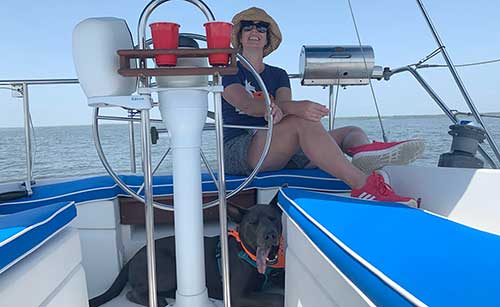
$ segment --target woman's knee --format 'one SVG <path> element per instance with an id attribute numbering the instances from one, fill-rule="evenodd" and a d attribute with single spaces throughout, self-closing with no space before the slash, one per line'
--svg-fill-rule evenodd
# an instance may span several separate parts
<path id="1" fill-rule="evenodd" d="M 356 126 L 350 126 L 348 127 L 348 131 L 345 135 L 345 137 L 349 138 L 360 139 L 364 141 L 367 139 L 367 135 L 365 131 L 361 128 Z"/>
<path id="2" fill-rule="evenodd" d="M 355 126 L 347 126 L 339 128 L 330 131 L 330 133 L 336 140 L 342 140 L 346 137 L 350 135 L 355 135 L 360 134 L 365 135 L 365 133 L 363 129 L 359 127 Z"/>
<path id="3" fill-rule="evenodd" d="M 348 126 L 343 132 L 338 135 L 334 135 L 334 137 L 337 142 L 342 149 L 345 150 L 351 147 L 356 146 L 362 145 L 368 143 L 369 141 L 368 137 L 365 131 L 359 127 L 355 126 Z"/>
<path id="4" fill-rule="evenodd" d="M 345 130 L 343 132 L 344 135 L 347 135 L 353 133 L 365 133 L 363 129 L 357 126 L 346 126 L 339 129 Z"/>

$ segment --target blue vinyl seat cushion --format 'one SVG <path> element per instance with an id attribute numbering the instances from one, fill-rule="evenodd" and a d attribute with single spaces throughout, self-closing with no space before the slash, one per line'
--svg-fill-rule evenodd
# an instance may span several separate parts
<path id="1" fill-rule="evenodd" d="M 61 202 L 0 216 L 0 273 L 4 271 L 18 261 L 37 249 L 37 247 L 61 230 L 72 220 L 76 217 L 76 209 L 73 202 Z"/>
<path id="2" fill-rule="evenodd" d="M 399 204 L 370 201 L 287 188 L 280 190 L 279 204 L 287 215 L 291 217 L 323 253 L 334 263 L 378 306 L 412 306 L 417 305 L 440 306 L 500 306 L 500 236 L 477 230 L 435 215 Z"/>
<path id="3" fill-rule="evenodd" d="M 32 186 L 33 194 L 28 197 L 21 198 L 8 202 L 0 203 L 0 215 L 12 213 L 62 201 L 74 201 L 78 204 L 89 201 L 112 199 L 118 196 L 128 196 L 113 180 L 110 176 L 97 176 L 67 181 L 58 183 Z M 246 189 L 262 189 L 277 188 L 285 186 L 331 192 L 351 191 L 349 187 L 343 182 L 318 169 L 309 169 L 305 170 L 287 170 L 259 173 Z M 154 176 L 153 181 L 153 193 L 157 196 L 168 196 L 173 194 L 173 176 Z M 139 175 L 120 175 L 121 179 L 134 191 L 138 191 L 143 182 L 143 177 Z M 216 187 L 209 174 L 202 174 L 202 188 L 204 193 L 217 192 Z M 242 176 L 226 176 L 227 191 L 231 191 L 239 186 L 247 178 Z"/>

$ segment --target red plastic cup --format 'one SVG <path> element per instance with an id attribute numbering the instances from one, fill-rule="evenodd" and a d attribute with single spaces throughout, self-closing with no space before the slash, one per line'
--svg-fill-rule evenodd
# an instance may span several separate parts
<path id="1" fill-rule="evenodd" d="M 150 25 L 153 42 L 154 49 L 174 49 L 178 48 L 179 33 L 179 29 L 180 25 L 175 23 L 167 22 L 158 22 L 150 24 Z M 177 63 L 177 55 L 159 55 L 155 56 L 156 64 L 159 66 L 175 66 Z"/>
<path id="2" fill-rule="evenodd" d="M 233 26 L 232 23 L 226 22 L 212 21 L 214 22 L 208 22 L 204 24 L 206 31 L 207 44 L 208 48 L 230 48 L 232 29 Z M 217 66 L 224 65 L 228 65 L 229 61 L 229 53 L 218 53 L 214 54 L 209 54 L 209 64 Z"/>

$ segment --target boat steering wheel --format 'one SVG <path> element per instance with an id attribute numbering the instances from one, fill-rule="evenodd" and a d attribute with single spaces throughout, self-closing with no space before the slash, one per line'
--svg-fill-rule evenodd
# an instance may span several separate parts
<path id="1" fill-rule="evenodd" d="M 267 130 L 266 137 L 266 141 L 263 150 L 256 166 L 240 185 L 226 194 L 226 200 L 240 192 L 253 180 L 260 169 L 268 153 L 270 147 L 272 136 L 273 122 L 271 110 L 271 101 L 266 87 L 260 76 L 248 60 L 238 53 L 237 58 L 245 67 L 249 69 L 264 93 L 264 99 L 266 104 L 267 116 L 267 126 L 255 127 L 260 129 Z M 95 107 L 93 114 L 93 133 L 94 141 L 98 155 L 104 167 L 108 173 L 114 180 L 121 189 L 128 193 L 131 197 L 140 202 L 145 203 L 144 197 L 132 189 L 118 176 L 109 163 L 107 159 L 101 144 L 99 129 L 99 120 L 104 119 L 109 119 L 99 115 L 99 107 Z M 215 176 L 208 162 L 201 151 L 201 156 L 218 190 L 218 181 Z M 173 205 L 163 204 L 153 200 L 153 206 L 162 210 L 173 211 L 174 209 Z M 203 203 L 203 209 L 207 209 L 219 205 L 219 198 L 209 202 Z M 230 125 L 225 128 L 244 129 L 249 129 L 249 127 L 237 125 Z M 189 37 L 199 39 L 205 39 L 203 35 L 189 34 L 185 35 Z M 170 147 L 164 155 L 165 157 L 170 150 Z M 213 116 L 208 115 L 209 118 L 214 119 Z M 163 160 L 162 157 L 160 164 Z"/>

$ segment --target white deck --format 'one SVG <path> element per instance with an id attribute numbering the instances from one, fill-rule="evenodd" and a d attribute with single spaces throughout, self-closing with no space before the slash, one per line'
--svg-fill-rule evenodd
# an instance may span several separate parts
<path id="1" fill-rule="evenodd" d="M 500 186 L 500 170 L 488 169 L 468 169 L 429 167 L 391 166 L 383 169 L 388 173 L 392 186 L 396 192 L 402 195 L 422 198 L 422 209 L 429 211 L 471 227 L 496 234 L 500 234 L 500 210 L 499 201 L 496 193 Z"/>
<path id="2" fill-rule="evenodd" d="M 105 307 L 135 307 L 144 306 L 142 305 L 136 304 L 127 300 L 126 295 L 126 293 L 131 289 L 127 286 L 121 293 L 119 296 L 112 300 L 100 306 Z M 216 305 L 213 307 L 223 307 L 224 305 L 222 301 L 216 300 L 212 300 L 212 302 Z M 175 303 L 175 300 L 171 299 L 167 299 L 167 303 L 171 304 Z"/>

